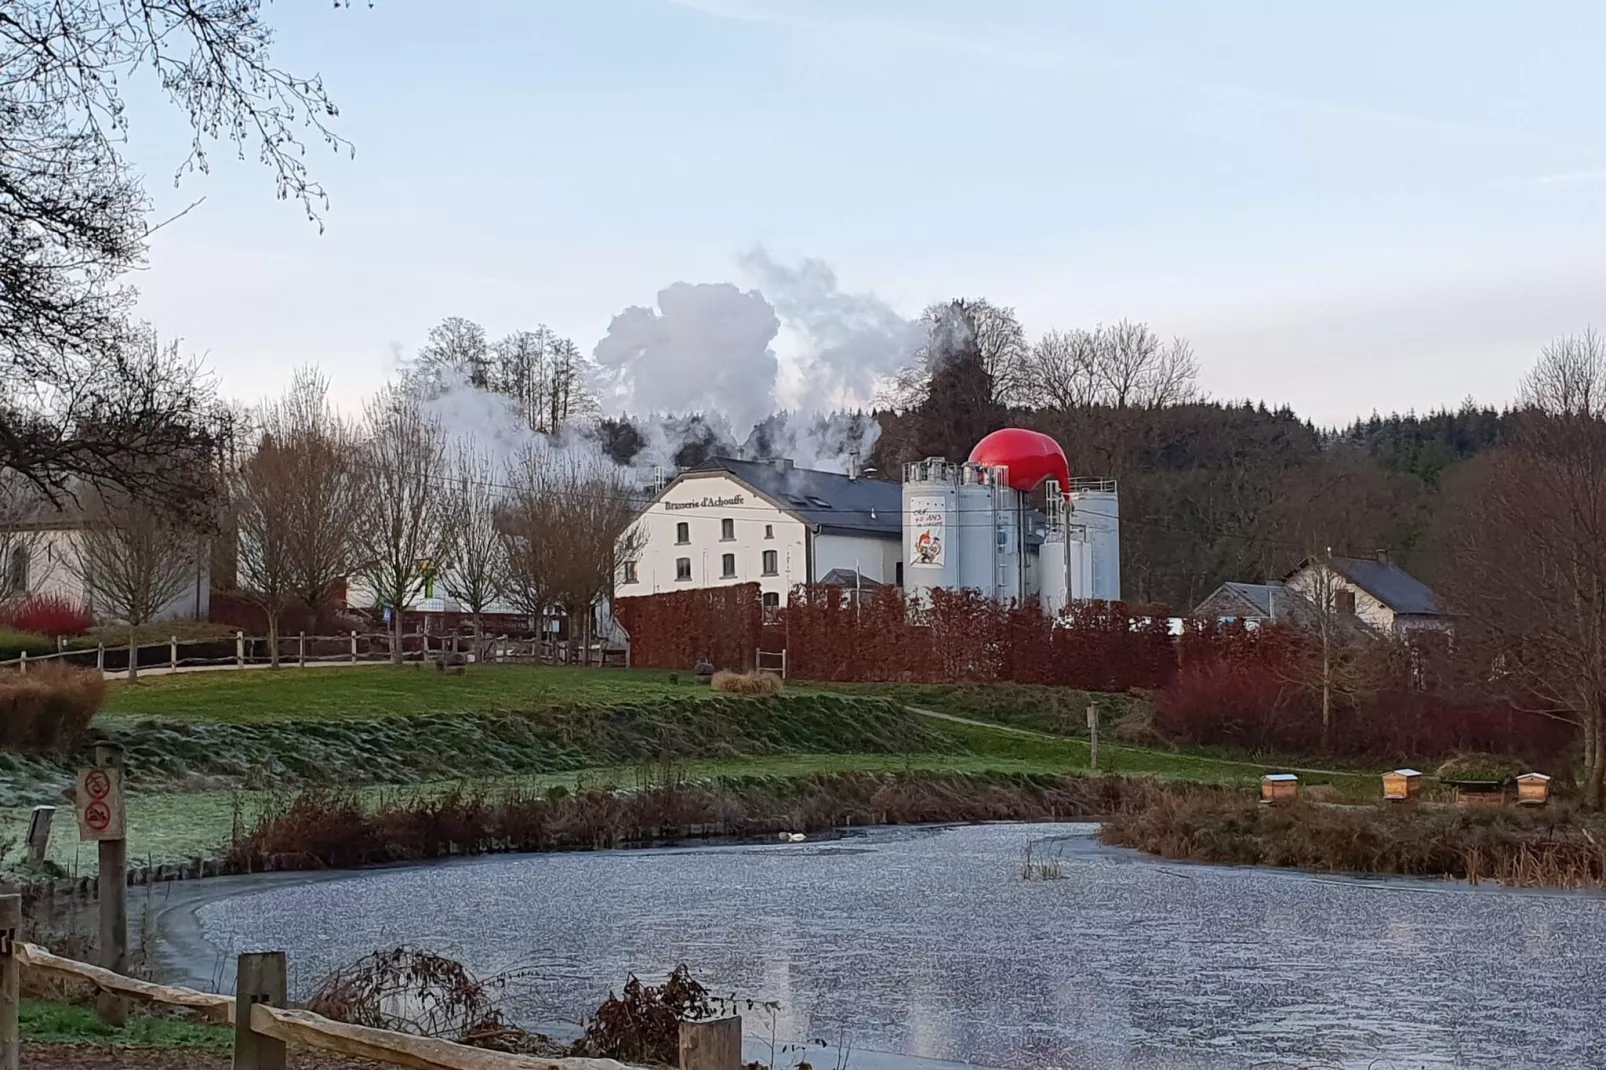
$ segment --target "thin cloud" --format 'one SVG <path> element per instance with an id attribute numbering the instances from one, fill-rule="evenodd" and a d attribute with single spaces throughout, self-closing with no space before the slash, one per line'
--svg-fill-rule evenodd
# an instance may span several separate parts
<path id="1" fill-rule="evenodd" d="M 1606 180 L 1606 170 L 1593 170 L 1589 171 L 1570 172 L 1538 177 L 1532 180 L 1536 184 L 1557 184 L 1601 182 Z"/>

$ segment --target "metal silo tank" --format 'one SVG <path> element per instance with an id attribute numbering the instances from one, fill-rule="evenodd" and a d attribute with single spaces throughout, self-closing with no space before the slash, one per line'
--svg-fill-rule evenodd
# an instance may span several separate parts
<path id="1" fill-rule="evenodd" d="M 960 479 L 957 491 L 959 517 L 957 522 L 959 555 L 958 559 L 957 586 L 978 591 L 987 597 L 996 597 L 1000 556 L 997 545 L 996 522 L 998 512 L 997 499 L 1002 488 L 993 485 L 994 472 L 980 466 L 968 464 L 960 467 Z"/>
<path id="2" fill-rule="evenodd" d="M 957 489 L 952 478 L 952 467 L 939 459 L 907 465 L 903 487 L 903 544 L 905 589 L 911 600 L 923 604 L 929 603 L 929 591 L 934 588 L 952 588 L 958 586 L 959 560 L 956 532 L 958 505 Z"/>
<path id="3" fill-rule="evenodd" d="M 1091 572 L 1087 597 L 1099 600 L 1121 601 L 1119 519 L 1119 503 L 1116 483 L 1112 480 L 1078 480 L 1073 487 L 1073 522 L 1085 527 L 1087 540 L 1091 553 Z"/>

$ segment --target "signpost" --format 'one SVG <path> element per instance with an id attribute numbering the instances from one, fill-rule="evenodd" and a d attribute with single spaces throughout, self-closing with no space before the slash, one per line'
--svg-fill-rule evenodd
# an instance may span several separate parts
<path id="1" fill-rule="evenodd" d="M 1087 710 L 1087 724 L 1090 735 L 1090 763 L 1092 771 L 1096 774 L 1099 768 L 1098 759 L 1098 713 L 1096 704 L 1090 704 Z"/>
<path id="2" fill-rule="evenodd" d="M 120 975 L 127 972 L 126 846 L 122 747 L 100 742 L 94 749 L 95 767 L 78 773 L 75 802 L 81 840 L 98 842 L 99 854 L 98 894 L 100 911 L 99 965 Z M 114 1026 L 124 1025 L 127 1007 L 121 998 L 102 992 L 96 1002 L 101 1022 Z"/>

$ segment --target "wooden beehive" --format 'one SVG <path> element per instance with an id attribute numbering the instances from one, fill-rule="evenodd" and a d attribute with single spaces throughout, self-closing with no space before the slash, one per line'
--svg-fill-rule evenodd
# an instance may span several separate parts
<path id="1" fill-rule="evenodd" d="M 1399 769 L 1382 774 L 1385 801 L 1404 801 L 1415 798 L 1421 794 L 1422 774 L 1414 769 Z"/>
<path id="2" fill-rule="evenodd" d="M 1299 789 L 1299 781 L 1297 775 L 1285 773 L 1281 774 L 1269 774 L 1262 777 L 1262 802 L 1269 803 L 1291 801 L 1297 798 Z"/>
<path id="3" fill-rule="evenodd" d="M 1454 781 L 1453 785 L 1455 792 L 1455 802 L 1457 806 L 1469 808 L 1504 806 L 1507 797 L 1505 781 Z"/>
<path id="4" fill-rule="evenodd" d="M 1544 774 L 1530 772 L 1519 775 L 1516 779 L 1518 803 L 1522 805 L 1542 806 L 1548 802 L 1551 778 Z"/>

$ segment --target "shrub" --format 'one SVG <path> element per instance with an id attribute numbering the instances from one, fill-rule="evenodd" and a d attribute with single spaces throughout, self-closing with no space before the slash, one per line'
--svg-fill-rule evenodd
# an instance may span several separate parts
<path id="1" fill-rule="evenodd" d="M 1522 762 L 1508 757 L 1482 753 L 1467 753 L 1457 755 L 1441 764 L 1435 774 L 1441 781 L 1506 781 L 1526 771 Z"/>
<path id="2" fill-rule="evenodd" d="M 20 632 L 33 633 L 51 638 L 83 636 L 94 626 L 93 616 L 88 610 L 58 596 L 32 595 L 23 599 L 0 614 L 7 626 Z"/>
<path id="3" fill-rule="evenodd" d="M 70 750 L 81 741 L 94 715 L 99 711 L 106 694 L 106 684 L 100 672 L 44 663 L 25 672 L 0 671 L 0 748 L 25 753 L 60 753 Z"/>
<path id="4" fill-rule="evenodd" d="M 31 658 L 56 652 L 56 644 L 45 636 L 32 633 L 0 628 L 0 661 L 7 661 L 19 658 L 24 652 Z"/>
<path id="5" fill-rule="evenodd" d="M 758 695 L 777 695 L 782 691 L 783 685 L 781 678 L 774 673 L 762 671 L 743 673 L 738 673 L 722 670 L 714 673 L 711 685 L 713 690 L 735 694 Z"/>

